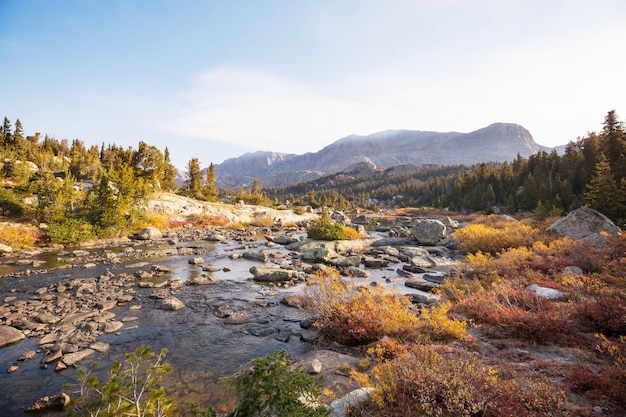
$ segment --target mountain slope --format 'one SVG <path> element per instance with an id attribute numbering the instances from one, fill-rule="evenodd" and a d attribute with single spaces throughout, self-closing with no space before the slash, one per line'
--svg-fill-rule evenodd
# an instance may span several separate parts
<path id="1" fill-rule="evenodd" d="M 516 124 L 497 123 L 469 133 L 416 131 L 406 130 L 389 130 L 365 136 L 352 135 L 338 140 L 317 152 L 300 155 L 271 152 L 262 152 L 248 153 L 236 158 L 229 159 L 215 166 L 216 174 L 216 182 L 219 187 L 235 188 L 250 185 L 257 176 L 262 186 L 286 185 L 314 179 L 326 175 L 342 171 L 352 165 L 364 162 L 373 164 L 379 168 L 387 168 L 399 165 L 410 165 L 429 164 L 450 165 L 461 164 L 470 165 L 482 162 L 499 161 L 511 161 L 519 154 L 525 158 L 542 150 L 547 151 L 551 149 L 537 144 L 528 130 Z"/>

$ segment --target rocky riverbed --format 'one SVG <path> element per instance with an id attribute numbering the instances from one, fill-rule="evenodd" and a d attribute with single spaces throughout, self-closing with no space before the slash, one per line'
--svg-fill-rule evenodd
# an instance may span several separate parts
<path id="1" fill-rule="evenodd" d="M 176 369 L 164 382 L 167 391 L 179 398 L 219 408 L 228 406 L 222 388 L 216 384 L 219 377 L 231 374 L 251 359 L 283 348 L 306 366 L 318 362 L 328 384 L 350 386 L 347 377 L 338 370 L 339 364 L 351 363 L 351 358 L 330 350 L 314 349 L 315 331 L 308 326 L 308 312 L 302 308 L 301 290 L 307 279 L 320 267 L 333 266 L 344 276 L 367 285 L 390 285 L 412 298 L 416 304 L 431 304 L 433 299 L 428 293 L 453 269 L 456 256 L 450 248 L 449 231 L 458 225 L 448 219 L 406 219 L 395 220 L 391 226 L 368 228 L 369 240 L 323 242 L 307 240 L 305 227 L 283 227 L 234 229 L 224 228 L 183 228 L 163 233 L 152 231 L 139 239 L 119 239 L 78 248 L 56 248 L 48 251 L 5 255 L 1 258 L 0 301 L 0 408 L 6 416 L 19 415 L 36 400 L 44 396 L 54 397 L 62 391 L 64 384 L 75 382 L 78 367 L 86 367 L 97 360 L 102 371 L 107 370 L 113 360 L 122 360 L 124 354 L 142 345 L 169 349 L 167 359 Z"/>

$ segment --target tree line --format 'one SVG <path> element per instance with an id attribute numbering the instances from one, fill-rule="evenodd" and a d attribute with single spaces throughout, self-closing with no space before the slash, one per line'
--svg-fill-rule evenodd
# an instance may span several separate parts
<path id="1" fill-rule="evenodd" d="M 267 189 L 268 197 L 320 205 L 326 204 L 341 209 L 355 205 L 362 206 L 414 207 L 429 206 L 461 211 L 506 212 L 533 211 L 539 216 L 562 214 L 582 206 L 588 206 L 598 210 L 612 219 L 623 223 L 626 218 L 626 138 L 624 125 L 614 110 L 610 110 L 604 119 L 602 132 L 594 132 L 567 144 L 562 155 L 555 152 L 540 152 L 527 158 L 518 155 L 513 161 L 500 163 L 483 163 L 469 167 L 461 165 L 455 166 L 424 166 L 414 172 L 406 174 L 394 174 L 393 170 L 381 171 L 365 179 L 354 178 L 342 173 L 305 183 Z"/>

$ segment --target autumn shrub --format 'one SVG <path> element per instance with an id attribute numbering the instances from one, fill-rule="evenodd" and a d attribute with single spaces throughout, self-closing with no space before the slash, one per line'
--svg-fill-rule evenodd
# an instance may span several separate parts
<path id="1" fill-rule="evenodd" d="M 81 219 L 69 217 L 60 223 L 55 223 L 48 225 L 46 232 L 50 241 L 54 243 L 75 243 L 93 239 L 98 235 L 93 225 Z"/>
<path id="2" fill-rule="evenodd" d="M 250 223 L 251 226 L 260 227 L 270 227 L 274 226 L 275 222 L 275 220 L 269 217 L 265 216 L 256 216 L 258 217 L 254 217 Z"/>
<path id="3" fill-rule="evenodd" d="M 580 321 L 589 331 L 598 332 L 610 337 L 617 337 L 621 335 L 626 335 L 626 300 L 622 294 L 607 294 L 595 298 L 591 298 L 577 305 L 577 315 Z"/>
<path id="4" fill-rule="evenodd" d="M 470 340 L 471 338 L 467 331 L 468 321 L 448 316 L 453 304 L 449 301 L 442 301 L 429 308 L 422 307 L 419 316 L 418 331 L 423 334 L 428 335 L 430 339 L 439 341 L 464 340 Z"/>
<path id="5" fill-rule="evenodd" d="M 564 396 L 562 390 L 550 384 L 542 378 L 527 379 L 523 378 L 506 380 L 499 377 L 497 370 L 482 363 L 477 356 L 458 350 L 439 349 L 433 345 L 414 345 L 409 352 L 388 361 L 379 361 L 372 370 L 369 385 L 374 387 L 372 399 L 376 406 L 374 415 L 383 417 L 422 416 L 454 417 L 459 416 L 511 417 L 523 416 L 564 416 L 563 410 Z"/>
<path id="6" fill-rule="evenodd" d="M 351 284 L 341 278 L 337 271 L 326 273 L 319 273 L 316 277 L 314 284 L 307 287 L 305 291 L 311 299 L 314 306 L 313 311 L 316 315 L 316 325 L 324 338 L 346 345 L 354 346 L 367 344 L 388 336 L 400 338 L 410 338 L 415 336 L 418 320 L 409 299 L 396 292 L 379 287 L 367 287 Z"/>
<path id="7" fill-rule="evenodd" d="M 493 220 L 483 223 L 473 223 L 459 229 L 454 232 L 454 236 L 458 243 L 459 249 L 465 253 L 472 253 L 481 252 L 491 254 L 495 254 L 501 252 L 505 249 L 531 245 L 538 240 L 540 240 L 541 232 L 525 222 L 509 220 Z"/>
<path id="8" fill-rule="evenodd" d="M 14 224 L 4 224 L 0 226 L 0 242 L 15 249 L 25 249 L 33 247 L 41 238 L 41 232 L 37 229 L 31 226 Z"/>
<path id="9" fill-rule="evenodd" d="M 219 216 L 215 215 L 201 214 L 188 215 L 187 219 L 190 224 L 195 227 L 216 226 L 223 226 L 227 225 L 230 221 L 226 218 Z"/>
<path id="10" fill-rule="evenodd" d="M 584 342 L 566 309 L 560 309 L 559 302 L 544 298 L 523 289 L 517 289 L 511 285 L 503 284 L 489 291 L 479 292 L 465 297 L 457 304 L 457 308 L 477 323 L 482 323 L 492 325 L 492 331 L 488 331 L 493 337 L 513 337 L 535 343 L 554 343 L 567 344 Z"/>

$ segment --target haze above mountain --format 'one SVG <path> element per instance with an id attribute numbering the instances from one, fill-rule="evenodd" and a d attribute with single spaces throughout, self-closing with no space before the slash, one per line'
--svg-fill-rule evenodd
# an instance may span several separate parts
<path id="1" fill-rule="evenodd" d="M 402 130 L 388 130 L 364 136 L 352 135 L 338 140 L 317 152 L 300 155 L 261 151 L 246 154 L 226 160 L 220 164 L 215 165 L 216 185 L 223 188 L 236 188 L 250 185 L 257 176 L 262 187 L 293 184 L 318 178 L 327 175 L 343 171 L 356 164 L 364 162 L 383 169 L 401 165 L 471 165 L 483 162 L 501 162 L 514 160 L 519 153 L 524 158 L 541 151 L 551 151 L 551 148 L 537 144 L 528 130 L 517 124 L 503 123 L 495 123 L 489 126 L 469 133 Z"/>

